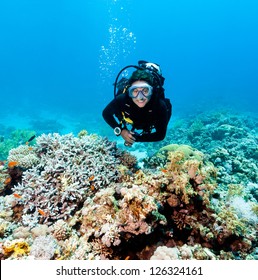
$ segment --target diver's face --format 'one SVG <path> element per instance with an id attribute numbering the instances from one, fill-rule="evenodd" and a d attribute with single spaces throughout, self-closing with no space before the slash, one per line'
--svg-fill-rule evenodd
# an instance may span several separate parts
<path id="1" fill-rule="evenodd" d="M 142 84 L 147 82 L 140 80 L 135 82 L 130 86 L 138 86 L 139 84 L 139 94 L 138 92 L 137 97 L 133 98 L 132 99 L 135 104 L 140 108 L 146 107 L 145 106 L 149 101 L 151 97 L 151 96 L 146 97 L 144 94 L 144 88 L 141 88 L 140 85 L 142 85 Z"/>

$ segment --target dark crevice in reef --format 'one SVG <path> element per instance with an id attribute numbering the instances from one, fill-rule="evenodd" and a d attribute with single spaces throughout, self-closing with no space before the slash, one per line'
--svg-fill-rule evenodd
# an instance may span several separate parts
<path id="1" fill-rule="evenodd" d="M 125 238 L 123 238 L 121 243 L 118 248 L 116 245 L 112 248 L 115 253 L 115 258 L 122 259 L 120 260 L 127 259 L 134 260 L 145 259 L 149 259 L 157 247 L 158 246 L 163 244 L 162 239 L 163 233 L 161 229 L 160 228 L 147 235 L 143 234 L 135 235 L 129 239 L 125 239 L 127 234 L 125 234 Z"/>

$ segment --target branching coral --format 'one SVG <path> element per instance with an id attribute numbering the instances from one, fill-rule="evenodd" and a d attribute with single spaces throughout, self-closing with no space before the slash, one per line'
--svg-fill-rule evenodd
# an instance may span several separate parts
<path id="1" fill-rule="evenodd" d="M 4 193 L 4 192 L 7 188 L 10 183 L 11 183 L 11 179 L 9 175 L 7 174 L 7 170 L 2 169 L 1 171 L 0 169 L 0 194 L 3 193 Z"/>
<path id="2" fill-rule="evenodd" d="M 33 226 L 38 222 L 50 224 L 59 219 L 67 219 L 77 210 L 79 205 L 89 196 L 94 194 L 98 190 L 118 180 L 120 175 L 116 169 L 116 165 L 120 163 L 119 158 L 120 154 L 117 150 L 115 144 L 95 135 L 86 135 L 80 138 L 76 138 L 71 134 L 63 135 L 55 134 L 43 135 L 36 139 L 37 143 L 34 148 L 34 155 L 37 154 L 38 163 L 23 173 L 22 182 L 13 187 L 13 191 L 21 196 L 19 203 L 24 205 L 23 213 L 28 215 L 23 217 L 23 224 Z"/>
<path id="3" fill-rule="evenodd" d="M 8 162 L 17 162 L 17 165 L 23 168 L 27 169 L 39 163 L 39 159 L 33 147 L 32 146 L 24 145 L 20 145 L 19 147 L 11 149 L 9 152 L 8 158 Z"/>
<path id="4" fill-rule="evenodd" d="M 137 186 L 135 185 L 131 187 L 122 186 L 117 192 L 111 188 L 102 191 L 95 195 L 94 199 L 87 199 L 82 210 L 82 225 L 81 230 L 83 234 L 89 237 L 93 235 L 96 238 L 100 238 L 103 245 L 108 247 L 112 246 L 118 246 L 123 238 L 128 238 L 132 235 L 145 234 L 149 234 L 157 224 L 166 222 L 164 216 L 155 214 L 158 212 L 158 207 L 153 198 L 147 195 L 147 189 L 142 186 Z"/>
<path id="5" fill-rule="evenodd" d="M 199 196 L 203 199 L 204 204 L 209 204 L 209 197 L 215 188 L 216 186 L 214 182 L 216 175 L 216 171 L 211 163 L 206 163 L 204 164 L 202 160 L 193 159 L 189 159 L 189 154 L 184 154 L 182 151 L 178 150 L 174 152 L 168 152 L 168 161 L 166 167 L 166 177 L 171 179 L 171 181 L 167 188 L 170 192 L 179 195 L 181 202 L 185 204 L 190 204 L 190 199 Z M 198 153 L 198 158 L 200 155 Z"/>
<path id="6" fill-rule="evenodd" d="M 243 221 L 237 217 L 236 213 L 233 208 L 223 207 L 220 212 L 220 213 L 217 214 L 217 218 L 215 223 L 214 226 L 214 231 L 219 241 L 219 243 L 222 243 L 224 239 L 232 235 L 244 235 L 246 229 L 245 225 Z"/>
<path id="7" fill-rule="evenodd" d="M 131 169 L 135 168 L 137 165 L 137 158 L 126 151 L 122 151 L 120 155 L 119 154 L 119 158 L 123 166 L 126 166 Z"/>
<path id="8" fill-rule="evenodd" d="M 58 220 L 50 227 L 50 231 L 51 231 L 53 236 L 58 240 L 64 240 L 70 237 L 71 233 L 71 229 L 68 225 L 64 220 Z"/>
<path id="9" fill-rule="evenodd" d="M 152 197 L 147 194 L 147 189 L 146 187 L 134 185 L 132 188 L 122 188 L 121 191 L 122 199 L 119 203 L 121 210 L 118 214 L 119 222 L 120 226 L 119 227 L 122 232 L 130 233 L 138 235 L 143 233 L 148 234 L 155 228 L 156 223 L 166 223 L 166 219 L 160 215 L 155 215 L 156 212 L 158 212 L 158 205 Z"/>
<path id="10" fill-rule="evenodd" d="M 80 230 L 83 235 L 87 236 L 88 239 L 91 236 L 97 237 L 101 237 L 104 244 L 108 247 L 110 247 L 112 243 L 119 244 L 120 242 L 115 218 L 117 209 L 117 202 L 114 196 L 115 192 L 113 188 L 107 188 L 107 189 L 99 191 L 94 198 L 88 198 L 85 202 L 82 211 L 82 226 Z"/>

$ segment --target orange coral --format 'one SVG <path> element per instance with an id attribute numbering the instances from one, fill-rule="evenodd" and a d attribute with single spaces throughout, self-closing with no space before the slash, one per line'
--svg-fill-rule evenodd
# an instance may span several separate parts
<path id="1" fill-rule="evenodd" d="M 8 167 L 11 169 L 18 165 L 19 163 L 16 161 L 11 161 L 8 163 Z"/>

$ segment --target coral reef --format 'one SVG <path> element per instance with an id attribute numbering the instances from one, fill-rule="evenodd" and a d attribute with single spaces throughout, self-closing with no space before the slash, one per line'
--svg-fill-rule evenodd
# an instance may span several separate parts
<path id="1" fill-rule="evenodd" d="M 240 115 L 226 111 L 214 111 L 216 112 L 205 113 L 194 116 L 187 116 L 187 118 L 176 120 L 172 128 L 168 131 L 166 139 L 158 143 L 154 143 L 148 144 L 147 149 L 150 155 L 154 154 L 161 147 L 174 143 L 181 145 L 188 145 L 197 149 L 206 155 L 209 160 L 215 165 L 218 170 L 218 182 L 222 185 L 226 185 L 231 183 L 238 184 L 258 183 L 257 147 L 258 143 L 257 134 L 258 120 L 256 115 Z"/>
<path id="2" fill-rule="evenodd" d="M 233 154 L 229 148 L 222 145 L 217 147 L 208 155 L 204 149 L 198 150 L 188 143 L 176 144 L 172 141 L 160 147 L 150 156 L 145 158 L 143 167 L 139 168 L 137 159 L 127 151 L 117 148 L 117 144 L 97 135 L 81 131 L 76 138 L 73 134 L 43 134 L 37 137 L 33 145 L 23 145 L 10 149 L 8 159 L 0 171 L 0 178 L 3 178 L 3 190 L 0 197 L 0 259 L 88 260 L 97 259 L 191 259 L 205 260 L 222 259 L 257 259 L 257 234 L 258 230 L 257 201 L 258 186 L 252 173 L 256 167 L 254 158 L 246 163 L 251 174 L 244 173 L 241 183 L 236 161 L 233 168 L 226 171 L 232 177 L 237 173 L 237 180 L 227 183 L 227 176 L 221 174 L 221 167 Z M 223 141 L 223 137 L 244 137 L 245 133 L 232 124 L 221 123 L 215 130 L 208 133 L 216 141 Z M 202 119 L 192 123 L 187 138 L 193 140 L 201 136 L 206 129 L 207 122 Z M 220 153 L 221 163 L 213 154 L 216 150 Z M 254 151 L 250 147 L 249 156 Z M 239 162 L 244 162 L 244 156 Z"/>

